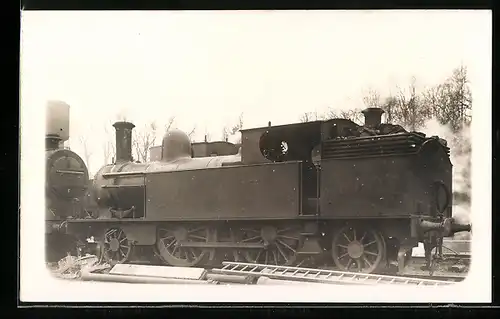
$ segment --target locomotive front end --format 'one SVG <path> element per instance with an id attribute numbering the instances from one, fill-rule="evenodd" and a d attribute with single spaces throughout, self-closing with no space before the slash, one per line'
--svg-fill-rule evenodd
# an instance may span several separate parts
<path id="1" fill-rule="evenodd" d="M 145 188 L 144 173 L 148 165 L 144 163 L 134 163 L 132 156 L 132 131 L 135 126 L 131 123 L 127 122 L 117 122 L 113 125 L 116 131 L 116 158 L 115 163 L 102 167 L 96 174 L 93 182 L 91 195 L 94 202 L 97 203 L 98 209 L 95 213 L 95 217 L 120 218 L 132 218 L 144 216 L 144 200 Z"/>
<path id="2" fill-rule="evenodd" d="M 84 213 L 85 209 L 89 175 L 87 167 L 81 157 L 72 151 L 63 147 L 63 143 L 69 139 L 69 105 L 59 101 L 49 101 L 47 108 L 47 129 L 45 138 L 46 144 L 45 156 L 46 166 L 45 199 L 46 203 L 45 212 L 47 259 L 52 260 L 62 257 L 66 252 L 72 249 L 73 240 L 66 235 L 65 222 L 68 218 L 78 218 Z"/>

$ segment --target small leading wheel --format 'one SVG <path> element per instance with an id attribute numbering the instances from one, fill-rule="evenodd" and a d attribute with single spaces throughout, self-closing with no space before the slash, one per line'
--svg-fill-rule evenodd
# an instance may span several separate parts
<path id="1" fill-rule="evenodd" d="M 343 271 L 350 271 L 367 273 L 371 273 L 379 269 L 383 264 L 384 258 L 386 254 L 385 250 L 386 248 L 383 237 L 377 232 L 373 230 L 360 228 L 353 226 L 345 226 L 334 235 L 332 242 L 332 255 L 334 262 L 339 269 Z"/>
<path id="2" fill-rule="evenodd" d="M 107 230 L 101 243 L 101 254 L 105 261 L 112 265 L 116 264 L 125 263 L 129 259 L 132 249 L 132 243 L 127 237 L 125 233 L 122 229 L 118 228 L 112 228 Z"/>

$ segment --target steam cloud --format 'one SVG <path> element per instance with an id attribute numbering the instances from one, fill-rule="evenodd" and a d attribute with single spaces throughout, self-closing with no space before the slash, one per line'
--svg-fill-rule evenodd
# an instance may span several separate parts
<path id="1" fill-rule="evenodd" d="M 471 150 L 470 127 L 469 125 L 464 126 L 459 132 L 453 132 L 448 126 L 440 124 L 436 119 L 431 119 L 425 123 L 424 131 L 428 137 L 436 135 L 446 140 L 450 149 L 450 159 L 453 165 L 453 190 L 454 196 L 453 217 L 460 223 L 470 223 L 470 208 L 471 186 L 470 174 L 471 166 Z M 455 239 L 464 239 L 469 237 L 468 233 L 460 233 L 455 236 Z"/>

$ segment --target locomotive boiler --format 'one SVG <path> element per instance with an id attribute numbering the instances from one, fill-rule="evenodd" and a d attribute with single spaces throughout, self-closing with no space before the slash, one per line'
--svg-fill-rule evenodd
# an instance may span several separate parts
<path id="1" fill-rule="evenodd" d="M 93 219 L 68 219 L 68 231 L 81 236 L 94 236 L 99 243 L 102 256 L 110 262 L 125 263 L 133 257 L 137 248 L 151 247 L 165 263 L 175 266 L 191 266 L 217 263 L 220 259 L 280 265 L 291 265 L 326 256 L 338 269 L 371 273 L 383 270 L 389 263 L 397 264 L 401 272 L 409 260 L 412 248 L 423 242 L 428 256 L 433 248 L 439 249 L 443 238 L 460 231 L 470 231 L 470 225 L 457 225 L 452 218 L 452 167 L 446 142 L 438 137 L 427 137 L 422 133 L 408 132 L 399 126 L 381 122 L 382 109 L 376 108 L 364 109 L 365 124 L 360 126 L 349 120 L 337 119 L 242 130 L 241 148 L 237 154 L 220 156 L 194 157 L 190 140 L 185 133 L 175 130 L 167 132 L 163 138 L 159 160 L 146 163 L 133 163 L 131 148 L 133 123 L 116 122 L 116 163 L 104 166 L 96 175 L 92 187 L 92 195 L 99 208 L 93 212 Z"/>
<path id="2" fill-rule="evenodd" d="M 63 143 L 69 139 L 69 105 L 59 101 L 49 101 L 47 107 L 47 115 L 45 143 L 46 176 L 45 189 L 45 200 L 46 204 L 45 211 L 46 256 L 48 261 L 57 260 L 72 248 L 73 240 L 66 236 L 64 226 L 67 219 L 71 217 L 79 217 L 84 210 L 88 181 L 88 170 L 83 160 L 75 153 L 63 147 Z"/>

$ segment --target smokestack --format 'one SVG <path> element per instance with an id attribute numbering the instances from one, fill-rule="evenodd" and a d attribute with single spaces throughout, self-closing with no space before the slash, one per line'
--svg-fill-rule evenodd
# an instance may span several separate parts
<path id="1" fill-rule="evenodd" d="M 381 108 L 373 107 L 369 107 L 371 108 L 367 108 L 364 110 L 362 112 L 365 118 L 365 122 L 364 126 L 366 127 L 373 128 L 378 127 L 381 123 L 381 117 L 384 112 Z"/>
<path id="2" fill-rule="evenodd" d="M 45 139 L 46 143 L 46 150 L 56 150 L 60 148 L 60 142 L 63 140 L 57 135 L 46 135 Z"/>
<path id="3" fill-rule="evenodd" d="M 123 122 L 117 122 L 112 125 L 115 127 L 116 133 L 116 162 L 127 162 L 133 160 L 132 155 L 132 129 L 136 126 L 129 122 L 121 121 Z"/>

